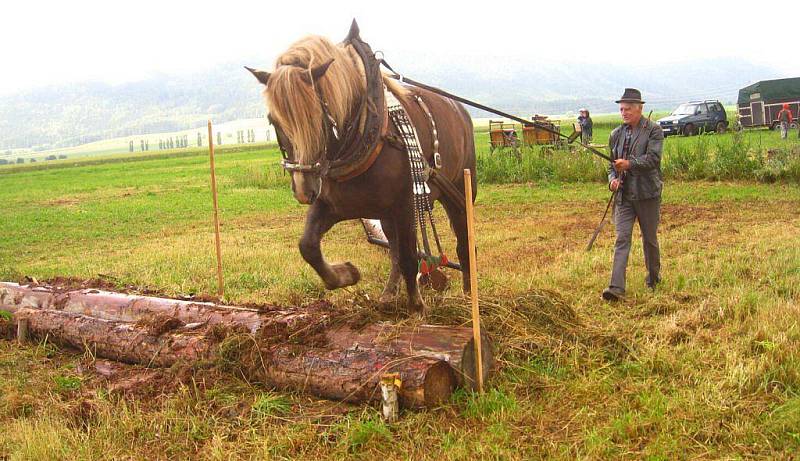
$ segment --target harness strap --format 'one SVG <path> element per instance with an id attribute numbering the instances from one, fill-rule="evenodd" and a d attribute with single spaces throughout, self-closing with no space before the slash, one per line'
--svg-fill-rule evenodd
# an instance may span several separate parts
<path id="1" fill-rule="evenodd" d="M 442 175 L 436 170 L 432 170 L 429 177 L 432 183 L 439 187 L 442 191 L 458 208 L 462 212 L 466 212 L 466 200 L 464 196 L 453 183 L 446 177 Z M 465 185 L 465 187 L 471 187 L 471 185 Z"/>
<path id="2" fill-rule="evenodd" d="M 363 162 L 349 173 L 341 177 L 334 178 L 338 182 L 343 182 L 353 178 L 367 171 L 373 164 L 382 150 L 385 142 L 386 134 L 388 131 L 388 124 L 389 118 L 387 110 L 383 110 L 383 122 L 380 131 L 381 135 L 378 138 L 376 145 Z"/>

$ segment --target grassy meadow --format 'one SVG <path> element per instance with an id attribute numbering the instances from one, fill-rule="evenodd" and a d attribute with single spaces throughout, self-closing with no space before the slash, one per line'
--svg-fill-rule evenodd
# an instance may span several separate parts
<path id="1" fill-rule="evenodd" d="M 302 395 L 280 394 L 214 369 L 197 369 L 190 377 L 143 395 L 125 396 L 110 392 L 104 382 L 79 370 L 91 357 L 42 343 L 23 346 L 0 339 L 0 460 L 93 459 L 545 459 L 792 459 L 800 449 L 800 191 L 797 181 L 798 136 L 784 142 L 770 131 L 667 139 L 663 169 L 667 177 L 660 230 L 664 282 L 655 293 L 645 289 L 642 253 L 637 230 L 628 273 L 628 299 L 618 304 L 605 304 L 598 295 L 609 279 L 614 226 L 606 226 L 592 252 L 584 250 L 608 196 L 603 179 L 604 165 L 585 154 L 563 150 L 489 153 L 487 134 L 477 131 L 479 188 L 476 213 L 481 305 L 484 325 L 497 344 L 498 367 L 483 396 L 459 391 L 451 402 L 430 411 L 406 412 L 397 424 L 382 424 L 377 409 L 316 400 Z M 63 168 L 15 167 L 0 169 L 0 280 L 55 277 L 104 278 L 122 286 L 148 287 L 171 295 L 216 292 L 207 156 L 160 154 L 138 159 L 63 164 Z M 322 249 L 330 261 L 350 260 L 362 271 L 360 285 L 329 293 L 296 250 L 306 209 L 294 201 L 274 148 L 220 148 L 217 165 L 227 303 L 306 303 L 323 298 L 351 310 L 373 310 L 389 268 L 387 252 L 367 244 L 359 223 L 339 223 L 325 238 Z M 446 294 L 425 292 L 430 323 L 469 324 L 469 309 L 456 276 Z M 594 139 L 606 139 L 610 128 L 600 126 Z M 452 235 L 446 234 L 444 245 L 454 255 Z M 772 165 L 773 176 L 754 174 Z"/>

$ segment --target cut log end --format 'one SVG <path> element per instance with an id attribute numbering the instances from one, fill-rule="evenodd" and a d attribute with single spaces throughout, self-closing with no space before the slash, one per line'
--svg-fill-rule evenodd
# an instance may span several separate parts
<path id="1" fill-rule="evenodd" d="M 424 401 L 426 407 L 435 407 L 447 402 L 457 385 L 457 380 L 452 368 L 446 362 L 441 361 L 429 369 L 426 374 L 424 382 Z"/>
<path id="2" fill-rule="evenodd" d="M 470 340 L 465 344 L 461 366 L 461 371 L 463 375 L 464 386 L 473 390 L 477 390 L 477 362 L 476 358 L 474 340 Z M 483 382 L 486 382 L 494 365 L 494 357 L 490 339 L 486 333 L 482 331 L 481 336 L 481 353 Z"/>

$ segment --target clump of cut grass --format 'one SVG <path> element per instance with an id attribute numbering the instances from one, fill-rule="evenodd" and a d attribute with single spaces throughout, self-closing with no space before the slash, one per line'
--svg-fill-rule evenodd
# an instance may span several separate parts
<path id="1" fill-rule="evenodd" d="M 263 393 L 258 395 L 251 407 L 251 412 L 255 417 L 262 418 L 276 416 L 282 416 L 290 413 L 292 405 L 290 401 L 284 396 L 273 393 Z"/>
<path id="2" fill-rule="evenodd" d="M 334 427 L 335 432 L 339 433 L 338 437 L 341 445 L 350 453 L 357 453 L 366 450 L 369 446 L 384 443 L 391 442 L 393 437 L 389 428 L 380 418 L 377 414 L 371 413 L 360 418 L 348 417 Z"/>
<path id="3" fill-rule="evenodd" d="M 0 339 L 12 339 L 15 335 L 15 330 L 14 325 L 12 321 L 12 315 L 8 312 L 0 310 Z"/>
<path id="4" fill-rule="evenodd" d="M 57 376 L 53 378 L 56 385 L 56 390 L 61 393 L 70 392 L 78 390 L 81 386 L 81 379 L 77 377 L 71 376 Z"/>
<path id="5" fill-rule="evenodd" d="M 260 347 L 256 338 L 252 334 L 246 333 L 227 333 L 217 346 L 218 352 L 216 362 L 217 366 L 223 371 L 246 376 L 257 376 L 259 371 L 263 370 L 265 365 Z"/>
<path id="6" fill-rule="evenodd" d="M 499 388 L 492 388 L 481 394 L 461 389 L 454 394 L 453 401 L 458 405 L 462 407 L 461 413 L 464 417 L 483 420 L 488 419 L 496 415 L 500 417 L 507 416 L 514 413 L 519 408 L 515 396 Z"/>

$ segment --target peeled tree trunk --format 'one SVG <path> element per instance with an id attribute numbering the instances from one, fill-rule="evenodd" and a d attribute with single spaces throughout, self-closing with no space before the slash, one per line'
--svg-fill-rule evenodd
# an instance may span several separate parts
<path id="1" fill-rule="evenodd" d="M 454 372 L 445 361 L 424 357 L 406 357 L 372 349 L 362 350 L 325 349 L 293 345 L 274 345 L 266 348 L 242 348 L 243 351 L 256 355 L 258 359 L 238 368 L 250 379 L 260 381 L 269 387 L 310 393 L 324 398 L 354 402 L 380 401 L 379 379 L 386 373 L 398 373 L 402 381 L 400 395 L 402 404 L 407 407 L 435 406 L 447 400 L 457 384 Z M 149 326 L 103 319 L 67 312 L 43 309 L 22 308 L 15 311 L 16 320 L 27 321 L 29 335 L 86 351 L 94 356 L 134 364 L 156 367 L 168 367 L 178 364 L 194 364 L 200 362 L 218 362 L 225 343 L 207 328 L 187 331 L 182 327 L 155 335 Z M 246 335 L 245 344 L 253 344 L 252 336 Z"/>
<path id="2" fill-rule="evenodd" d="M 67 290 L 43 286 L 24 286 L 0 282 L 0 309 L 11 312 L 17 319 L 27 321 L 32 336 L 49 338 L 66 345 L 89 351 L 97 356 L 130 363 L 166 367 L 174 364 L 207 361 L 225 362 L 232 355 L 249 355 L 248 365 L 240 368 L 246 375 L 271 387 L 303 391 L 322 397 L 355 402 L 380 400 L 380 378 L 388 373 L 398 373 L 402 384 L 399 392 L 401 403 L 407 407 L 432 406 L 445 401 L 457 386 L 472 386 L 475 380 L 475 358 L 472 332 L 469 328 L 428 325 L 400 326 L 381 321 L 358 328 L 337 321 L 337 312 L 325 302 L 305 308 L 289 307 L 264 310 L 117 293 L 91 289 Z M 490 340 L 483 335 L 483 370 L 487 378 L 493 362 Z"/>
<path id="3" fill-rule="evenodd" d="M 49 341 L 87 351 L 94 356 L 107 358 L 127 363 L 158 367 L 168 367 L 178 362 L 183 361 L 188 363 L 209 360 L 213 354 L 213 344 L 205 336 L 191 333 L 154 335 L 146 328 L 131 323 L 108 320 L 67 312 L 51 310 L 23 308 L 14 312 L 17 320 L 28 321 L 28 333 L 39 338 L 47 337 Z"/>

